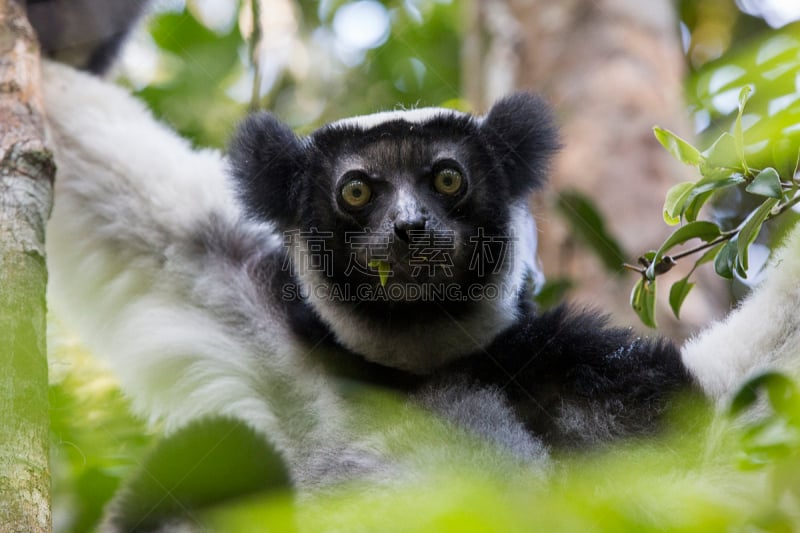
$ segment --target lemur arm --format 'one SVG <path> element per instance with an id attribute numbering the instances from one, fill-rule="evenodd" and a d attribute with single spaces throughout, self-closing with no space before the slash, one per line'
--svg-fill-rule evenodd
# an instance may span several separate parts
<path id="1" fill-rule="evenodd" d="M 733 311 L 723 320 L 710 326 L 683 346 L 681 352 L 682 360 L 707 395 L 715 401 L 720 408 L 725 407 L 738 388 L 757 373 L 768 370 L 786 371 L 797 376 L 800 369 L 800 224 L 789 235 L 784 244 L 775 254 L 764 276 L 763 282 Z"/>
<path id="2" fill-rule="evenodd" d="M 279 244 L 270 228 L 244 221 L 226 184 L 224 159 L 216 151 L 191 149 L 190 144 L 154 119 L 146 107 L 123 89 L 62 65 L 50 63 L 44 65 L 43 81 L 50 139 L 58 166 L 54 209 L 48 228 L 48 250 L 51 278 L 49 299 L 53 308 L 95 353 L 108 359 L 138 412 L 165 425 L 168 432 L 204 416 L 226 416 L 242 420 L 270 439 L 288 462 L 297 483 L 313 483 L 319 475 L 335 475 L 336 467 L 316 465 L 338 455 L 352 469 L 369 454 L 347 451 L 355 439 L 347 433 L 349 421 L 327 379 L 310 358 L 286 345 L 292 337 L 273 302 L 265 296 L 265 268 L 281 268 L 267 260 Z"/>
<path id="3" fill-rule="evenodd" d="M 677 347 L 668 341 L 635 337 L 630 330 L 608 326 L 606 317 L 597 312 L 579 311 L 564 306 L 539 314 L 532 306 L 523 305 L 520 320 L 485 350 L 460 363 L 454 372 L 463 372 L 482 383 L 501 389 L 529 430 L 557 447 L 571 449 L 594 446 L 621 438 L 651 433 L 662 427 L 662 417 L 678 394 L 696 392 L 690 375 L 681 362 Z"/>

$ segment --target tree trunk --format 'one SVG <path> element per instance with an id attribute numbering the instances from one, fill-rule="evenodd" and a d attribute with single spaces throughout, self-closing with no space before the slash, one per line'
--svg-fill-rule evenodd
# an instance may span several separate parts
<path id="1" fill-rule="evenodd" d="M 44 246 L 44 226 L 51 207 L 54 163 L 44 144 L 39 74 L 40 70 L 38 48 L 34 34 L 26 19 L 22 5 L 13 0 L 0 0 L 0 366 L 3 370 L 0 374 L 0 530 L 26 532 L 50 531 L 50 477 L 48 465 L 48 402 L 46 350 L 45 346 L 46 320 L 45 290 L 47 277 Z"/>
<path id="2" fill-rule="evenodd" d="M 629 294 L 638 275 L 621 271 L 618 276 L 609 275 L 595 255 L 578 245 L 562 218 L 553 215 L 559 192 L 574 189 L 591 199 L 603 215 L 608 228 L 629 255 L 618 262 L 633 262 L 644 252 L 658 247 L 671 230 L 660 217 L 665 193 L 673 183 L 698 178 L 693 169 L 677 163 L 655 140 L 651 128 L 657 124 L 691 138 L 683 92 L 684 61 L 673 2 L 664 0 L 482 0 L 483 19 L 492 38 L 485 61 L 485 100 L 496 98 L 499 93 L 521 87 L 542 93 L 554 104 L 563 129 L 564 149 L 556 161 L 550 188 L 537 202 L 536 211 L 540 229 L 540 252 L 547 278 L 570 277 L 576 284 L 569 300 L 608 311 L 625 324 L 641 324 L 629 307 Z M 670 284 L 687 271 L 690 265 L 659 280 L 659 324 L 664 331 L 679 338 L 721 313 L 728 303 L 713 275 L 706 274 L 684 305 L 681 323 L 675 321 L 667 305 L 666 292 Z"/>

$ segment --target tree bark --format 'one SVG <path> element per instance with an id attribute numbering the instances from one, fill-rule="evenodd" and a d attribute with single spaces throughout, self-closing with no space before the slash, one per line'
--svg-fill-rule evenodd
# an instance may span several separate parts
<path id="1" fill-rule="evenodd" d="M 563 129 L 564 149 L 556 160 L 549 190 L 539 198 L 535 210 L 540 229 L 540 253 L 547 278 L 570 277 L 576 284 L 569 300 L 608 311 L 625 324 L 641 324 L 629 306 L 629 294 L 638 275 L 621 271 L 618 276 L 609 275 L 595 255 L 580 246 L 563 221 L 553 211 L 560 191 L 575 189 L 591 199 L 601 211 L 610 230 L 630 256 L 619 260 L 632 262 L 645 251 L 657 248 L 670 232 L 660 216 L 665 193 L 673 183 L 698 178 L 693 169 L 679 164 L 656 142 L 651 129 L 656 124 L 691 138 L 682 84 L 685 69 L 674 5 L 668 0 L 482 0 L 483 16 L 493 42 L 487 53 L 484 99 L 490 100 L 513 88 L 531 89 L 544 94 L 554 105 Z M 727 299 L 713 275 L 705 275 L 683 307 L 681 323 L 674 320 L 668 306 L 667 288 L 692 266 L 688 264 L 660 280 L 658 321 L 663 331 L 680 338 L 720 314 L 727 305 Z M 504 86 L 503 79 L 511 79 L 514 87 Z"/>
<path id="2" fill-rule="evenodd" d="M 50 501 L 50 476 L 48 462 L 48 417 L 45 290 L 47 277 L 44 244 L 44 227 L 51 207 L 54 166 L 51 153 L 45 148 L 39 75 L 40 71 L 38 46 L 21 4 L 13 0 L 0 0 L 0 368 L 0 523 L 1 531 L 38 532 L 51 530 Z"/>

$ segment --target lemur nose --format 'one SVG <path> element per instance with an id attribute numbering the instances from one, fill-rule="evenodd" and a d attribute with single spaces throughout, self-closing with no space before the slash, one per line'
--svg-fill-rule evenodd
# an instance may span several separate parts
<path id="1" fill-rule="evenodd" d="M 417 231 L 421 231 L 426 229 L 427 219 L 428 218 L 420 214 L 413 217 L 399 219 L 394 222 L 394 232 L 399 239 L 407 243 L 410 241 L 410 232 Z"/>

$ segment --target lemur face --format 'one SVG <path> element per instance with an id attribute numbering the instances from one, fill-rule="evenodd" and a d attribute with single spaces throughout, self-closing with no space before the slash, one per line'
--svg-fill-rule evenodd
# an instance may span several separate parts
<path id="1" fill-rule="evenodd" d="M 417 283 L 476 283 L 484 277 L 486 269 L 470 268 L 479 234 L 508 237 L 508 192 L 493 176 L 492 156 L 480 142 L 479 130 L 472 117 L 434 112 L 427 121 L 421 122 L 391 119 L 366 129 L 353 120 L 327 126 L 310 136 L 311 161 L 306 176 L 310 185 L 307 195 L 309 207 L 301 222 L 302 229 L 316 228 L 330 233 L 330 247 L 334 252 L 333 276 L 337 281 L 361 284 L 381 282 L 386 285 Z M 380 279 L 381 268 L 385 275 Z"/>
<path id="2" fill-rule="evenodd" d="M 273 221 L 297 249 L 293 254 L 296 269 L 318 269 L 314 279 L 346 286 L 378 286 L 388 289 L 388 301 L 401 302 L 413 299 L 402 287 L 454 284 L 465 291 L 468 286 L 487 283 L 510 271 L 515 238 L 514 215 L 525 202 L 528 193 L 542 183 L 548 158 L 557 147 L 557 137 L 548 108 L 538 98 L 520 93 L 497 103 L 486 117 L 476 117 L 450 110 L 433 108 L 383 113 L 347 119 L 324 126 L 302 141 L 269 114 L 254 115 L 243 124 L 231 148 L 231 160 L 241 199 L 253 216 Z M 442 295 L 443 302 L 454 298 Z"/>
<path id="3" fill-rule="evenodd" d="M 309 305 L 346 348 L 382 365 L 424 373 L 484 345 L 515 321 L 526 274 L 535 273 L 535 228 L 527 208 L 527 195 L 544 181 L 548 160 L 558 146 L 557 133 L 547 105 L 532 95 L 518 94 L 499 101 L 484 118 L 437 108 L 383 113 L 347 119 L 323 127 L 301 140 L 286 126 L 267 113 L 253 115 L 242 124 L 230 149 L 231 165 L 240 200 L 252 218 L 271 222 L 283 235 L 298 291 L 289 299 Z"/>

